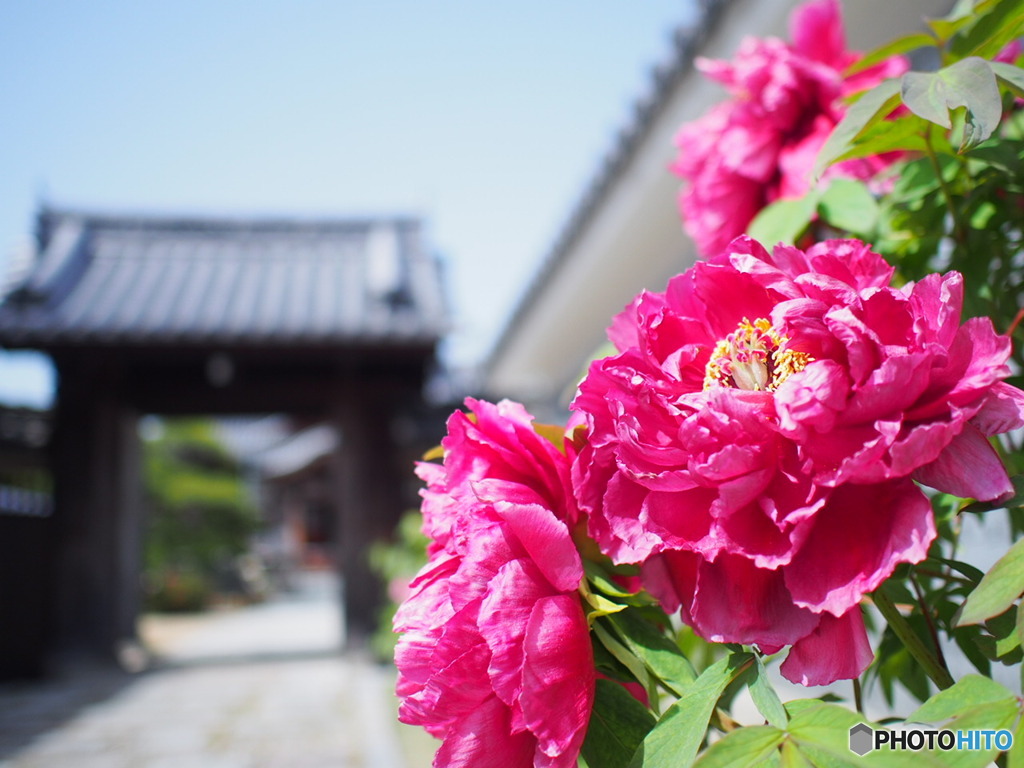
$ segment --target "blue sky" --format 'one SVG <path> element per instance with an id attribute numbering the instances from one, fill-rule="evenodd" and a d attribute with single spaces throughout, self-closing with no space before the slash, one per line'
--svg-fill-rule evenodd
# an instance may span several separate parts
<path id="1" fill-rule="evenodd" d="M 671 29 L 693 17 L 690 0 L 473 2 L 452 0 L 293 1 L 189 0 L 173 3 L 53 2 L 7 3 L 0 17 L 0 258 L 28 236 L 38 204 L 159 213 L 336 215 L 402 212 L 426 216 L 432 246 L 446 259 L 457 324 L 446 351 L 454 365 L 468 365 L 481 360 L 629 113 L 631 104 L 649 84 L 649 68 L 669 54 Z M 4 355 L 0 361 L 0 402 L 43 404 L 50 386 L 45 368 Z"/>

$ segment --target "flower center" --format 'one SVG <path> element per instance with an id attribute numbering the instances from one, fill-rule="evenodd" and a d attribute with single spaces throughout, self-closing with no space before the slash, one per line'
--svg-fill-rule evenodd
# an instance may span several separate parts
<path id="1" fill-rule="evenodd" d="M 772 329 L 770 321 L 762 317 L 752 322 L 744 318 L 733 333 L 717 343 L 706 366 L 703 389 L 715 386 L 761 391 L 774 391 L 792 374 L 804 369 L 813 359 L 809 354 L 784 348 L 788 340 Z"/>

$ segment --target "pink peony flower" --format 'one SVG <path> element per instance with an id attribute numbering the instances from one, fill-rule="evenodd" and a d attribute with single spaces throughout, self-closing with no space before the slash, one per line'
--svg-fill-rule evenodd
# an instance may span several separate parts
<path id="1" fill-rule="evenodd" d="M 457 412 L 449 419 L 443 466 L 422 463 L 417 470 L 429 486 L 423 494 L 424 529 L 434 538 L 428 563 L 411 584 L 412 594 L 398 609 L 394 628 L 403 633 L 396 651 L 401 721 L 422 726 L 444 741 L 434 760 L 434 766 L 575 768 L 593 704 L 595 671 L 588 626 L 577 590 L 584 572 L 568 527 L 579 518 L 569 480 L 569 458 L 535 430 L 523 406 L 505 401 L 496 405 L 470 399 L 466 403 L 472 414 Z"/>
<path id="2" fill-rule="evenodd" d="M 959 274 L 935 275 L 897 290 L 889 285 L 894 270 L 860 241 L 827 241 L 805 251 L 778 245 L 771 254 L 750 238 L 738 238 L 725 253 L 672 279 L 664 293 L 641 293 L 608 331 L 620 354 L 593 363 L 571 407 L 586 416 L 590 434 L 573 466 L 573 480 L 593 538 L 615 562 L 641 563 L 648 588 L 708 639 L 759 645 L 769 650 L 793 645 L 782 672 L 791 680 L 815 685 L 858 675 L 871 660 L 858 606 L 863 596 L 878 587 L 899 563 L 923 560 L 935 532 L 929 501 L 915 481 L 958 495 L 991 500 L 1013 492 L 1006 474 L 987 437 L 1024 425 L 1024 394 L 1006 384 L 1009 339 L 996 334 L 988 318 L 960 322 L 963 282 Z"/>
<path id="3" fill-rule="evenodd" d="M 684 225 L 702 254 L 713 256 L 744 230 L 760 209 L 777 199 L 799 197 L 808 191 L 816 155 L 845 111 L 842 97 L 871 87 L 887 78 L 902 74 L 908 64 L 897 56 L 848 78 L 842 72 L 860 56 L 846 49 L 839 0 L 814 0 L 798 8 L 791 17 L 792 45 L 774 38 L 745 38 L 734 61 L 697 60 L 698 69 L 727 88 L 733 97 L 680 129 L 676 139 L 679 154 L 670 169 L 686 181 L 679 198 Z M 829 175 L 867 180 L 894 161 L 891 155 L 841 163 L 830 170 Z"/>

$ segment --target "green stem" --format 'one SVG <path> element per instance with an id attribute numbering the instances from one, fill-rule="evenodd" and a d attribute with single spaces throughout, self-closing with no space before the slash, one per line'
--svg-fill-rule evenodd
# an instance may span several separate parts
<path id="1" fill-rule="evenodd" d="M 855 707 L 857 712 L 863 715 L 864 714 L 863 703 L 862 690 L 860 678 L 854 678 L 852 681 Z"/>
<path id="2" fill-rule="evenodd" d="M 965 236 L 956 209 L 952 193 L 943 176 L 942 170 L 932 144 L 930 126 L 925 133 L 926 152 L 935 173 L 937 182 L 942 193 L 947 209 L 952 221 L 954 240 L 958 243 L 964 242 Z"/>
<path id="3" fill-rule="evenodd" d="M 914 570 L 911 568 L 909 578 L 928 629 L 937 660 L 943 668 L 948 670 L 948 666 L 942 650 L 937 630 L 930 610 L 925 599 L 924 594 L 916 577 Z"/>
<path id="4" fill-rule="evenodd" d="M 872 596 L 875 604 L 893 631 L 913 658 L 920 664 L 928 676 L 941 691 L 952 686 L 954 682 L 948 670 L 931 652 L 920 637 L 913 629 L 891 600 L 880 588 L 874 592 Z"/>

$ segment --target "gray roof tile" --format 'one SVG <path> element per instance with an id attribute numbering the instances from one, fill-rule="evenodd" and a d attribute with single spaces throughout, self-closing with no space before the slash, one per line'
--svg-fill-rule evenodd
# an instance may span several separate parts
<path id="1" fill-rule="evenodd" d="M 0 345 L 45 347 L 70 345 L 147 344 L 375 344 L 436 342 L 449 327 L 439 261 L 423 249 L 419 221 L 408 218 L 304 221 L 273 220 L 187 219 L 101 215 L 44 209 L 39 218 L 39 250 L 33 265 L 0 306 Z"/>

